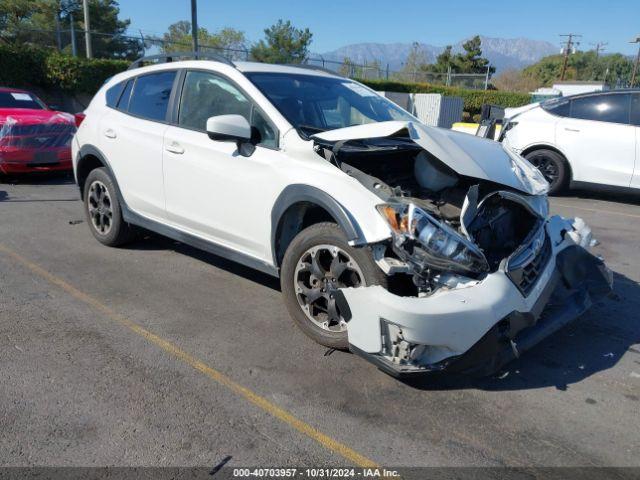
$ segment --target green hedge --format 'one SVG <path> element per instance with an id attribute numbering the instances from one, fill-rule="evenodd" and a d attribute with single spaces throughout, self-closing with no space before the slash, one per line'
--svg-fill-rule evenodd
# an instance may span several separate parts
<path id="1" fill-rule="evenodd" d="M 33 47 L 27 45 L 17 46 L 0 44 L 0 85 L 14 87 L 36 87 L 59 90 L 71 93 L 79 93 L 94 94 L 107 78 L 127 69 L 128 62 L 120 60 L 88 59 L 61 54 L 53 49 L 45 49 Z"/>
<path id="2" fill-rule="evenodd" d="M 452 87 L 442 86 L 425 83 L 408 83 L 396 81 L 376 80 L 358 80 L 362 83 L 378 91 L 388 91 L 412 93 L 437 93 L 450 96 L 457 96 L 463 98 L 464 104 L 464 110 L 468 112 L 472 115 L 480 113 L 481 108 L 484 103 L 498 105 L 504 107 L 518 107 L 530 103 L 530 95 L 521 93 L 499 91 L 495 90 L 471 90 Z"/>

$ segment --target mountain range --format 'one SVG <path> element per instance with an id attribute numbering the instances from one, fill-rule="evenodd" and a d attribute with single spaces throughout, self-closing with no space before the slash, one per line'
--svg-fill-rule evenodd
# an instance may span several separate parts
<path id="1" fill-rule="evenodd" d="M 534 63 L 546 56 L 559 53 L 559 47 L 548 42 L 522 38 L 510 39 L 481 36 L 483 56 L 488 59 L 498 72 L 513 68 L 521 68 Z M 412 43 L 394 43 L 390 44 L 374 43 L 358 43 L 344 46 L 332 51 L 321 54 L 324 59 L 342 62 L 345 57 L 358 64 L 369 63 L 377 59 L 384 68 L 388 63 L 390 70 L 400 70 L 408 56 L 412 47 Z M 433 63 L 438 55 L 443 51 L 445 47 L 420 43 L 420 47 L 424 53 L 428 63 Z M 460 41 L 453 45 L 454 54 L 463 51 L 462 45 L 467 39 Z"/>

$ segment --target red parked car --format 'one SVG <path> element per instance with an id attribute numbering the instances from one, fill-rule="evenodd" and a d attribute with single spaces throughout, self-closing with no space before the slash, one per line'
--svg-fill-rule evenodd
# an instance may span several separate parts
<path id="1" fill-rule="evenodd" d="M 51 109 L 35 95 L 27 91 L 9 88 L 0 88 L 0 174 L 25 173 L 39 171 L 59 171 L 72 169 L 71 154 L 71 140 L 76 130 L 76 122 L 82 121 L 82 115 L 73 115 Z"/>

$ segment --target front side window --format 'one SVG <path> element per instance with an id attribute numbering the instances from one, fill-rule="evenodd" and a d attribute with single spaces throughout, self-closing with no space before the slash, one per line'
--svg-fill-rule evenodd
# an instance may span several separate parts
<path id="1" fill-rule="evenodd" d="M 254 72 L 245 74 L 295 128 L 306 135 L 322 131 L 369 123 L 394 120 L 415 121 L 414 117 L 393 103 L 364 86 L 347 79 L 326 76 L 264 72 Z"/>
<path id="2" fill-rule="evenodd" d="M 598 121 L 615 123 L 628 124 L 630 115 L 630 94 L 605 94 L 572 99 L 570 116 L 573 118 Z"/>
<path id="3" fill-rule="evenodd" d="M 226 79 L 210 72 L 194 71 L 189 71 L 186 75 L 182 93 L 178 118 L 178 125 L 184 127 L 201 131 L 206 131 L 206 125 L 207 119 L 214 116 L 234 114 L 243 116 L 254 128 L 255 143 L 273 147 L 277 145 L 277 132 L 242 92 Z"/>
<path id="4" fill-rule="evenodd" d="M 176 73 L 175 71 L 169 71 L 143 75 L 137 78 L 129 101 L 128 112 L 135 115 L 151 120 L 160 121 L 165 121 L 170 97 Z"/>

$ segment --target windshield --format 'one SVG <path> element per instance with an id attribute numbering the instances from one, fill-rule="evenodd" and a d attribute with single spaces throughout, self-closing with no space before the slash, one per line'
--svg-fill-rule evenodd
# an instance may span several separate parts
<path id="1" fill-rule="evenodd" d="M 304 135 L 362 124 L 395 120 L 415 121 L 414 117 L 390 101 L 380 96 L 370 89 L 350 80 L 340 78 L 297 74 L 255 72 L 245 74 L 296 129 Z"/>
<path id="2" fill-rule="evenodd" d="M 35 98 L 31 94 L 24 92 L 14 92 L 0 91 L 0 108 L 13 108 L 36 109 L 44 109 L 44 106 Z"/>

